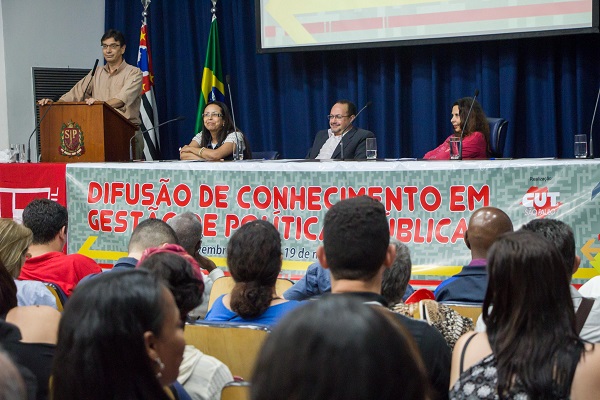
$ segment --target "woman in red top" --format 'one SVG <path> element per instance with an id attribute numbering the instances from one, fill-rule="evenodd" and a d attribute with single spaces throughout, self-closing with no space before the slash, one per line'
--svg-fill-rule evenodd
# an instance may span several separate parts
<path id="1" fill-rule="evenodd" d="M 451 121 L 454 131 L 441 145 L 425 154 L 424 159 L 433 159 L 446 160 L 450 159 L 449 146 L 449 141 L 452 136 L 460 137 L 464 122 L 471 106 L 473 104 L 472 110 L 464 130 L 462 146 L 463 150 L 462 155 L 463 159 L 483 159 L 488 158 L 489 140 L 489 125 L 486 117 L 479 103 L 471 97 L 466 97 L 458 100 L 453 104 Z"/>

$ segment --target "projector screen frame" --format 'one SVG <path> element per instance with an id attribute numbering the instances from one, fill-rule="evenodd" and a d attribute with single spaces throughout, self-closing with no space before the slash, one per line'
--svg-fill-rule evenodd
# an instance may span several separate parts
<path id="1" fill-rule="evenodd" d="M 261 54 L 294 52 L 315 51 L 327 51 L 357 49 L 414 46 L 448 44 L 454 44 L 478 42 L 549 37 L 571 35 L 575 35 L 596 34 L 600 33 L 600 25 L 599 6 L 600 0 L 592 0 L 592 26 L 590 27 L 529 31 L 488 34 L 462 35 L 458 36 L 415 39 L 409 39 L 378 41 L 365 41 L 348 43 L 305 45 L 274 47 L 263 47 L 262 38 L 262 28 L 261 2 L 265 0 L 255 0 L 255 11 L 256 53 Z"/>

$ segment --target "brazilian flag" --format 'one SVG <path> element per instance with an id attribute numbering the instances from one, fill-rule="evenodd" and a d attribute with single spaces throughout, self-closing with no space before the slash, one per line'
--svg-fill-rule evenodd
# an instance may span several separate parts
<path id="1" fill-rule="evenodd" d="M 211 24 L 206 55 L 205 64 L 202 77 L 201 91 L 198 108 L 195 130 L 195 134 L 201 131 L 203 124 L 202 112 L 206 104 L 211 101 L 224 101 L 225 93 L 223 81 L 218 33 L 217 17 L 213 13 Z"/>

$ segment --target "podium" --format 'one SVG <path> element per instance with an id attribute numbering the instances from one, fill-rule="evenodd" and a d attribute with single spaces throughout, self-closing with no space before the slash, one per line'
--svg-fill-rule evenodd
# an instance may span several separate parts
<path id="1" fill-rule="evenodd" d="M 56 102 L 52 104 L 40 107 L 40 118 L 50 106 L 51 108 L 40 126 L 41 162 L 105 162 L 128 161 L 130 157 L 129 152 L 130 140 L 138 128 L 112 107 L 104 102 L 97 102 L 92 105 L 88 105 L 84 102 Z"/>

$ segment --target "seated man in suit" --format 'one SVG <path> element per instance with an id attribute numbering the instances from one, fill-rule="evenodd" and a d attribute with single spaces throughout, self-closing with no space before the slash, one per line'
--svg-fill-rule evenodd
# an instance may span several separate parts
<path id="1" fill-rule="evenodd" d="M 306 159 L 366 159 L 366 139 L 375 137 L 373 133 L 369 131 L 361 129 L 352 125 L 357 113 L 356 105 L 348 100 L 339 100 L 333 106 L 328 117 L 329 121 L 330 129 L 319 131 L 316 136 L 312 147 Z"/>

